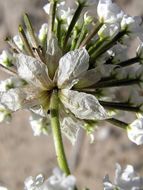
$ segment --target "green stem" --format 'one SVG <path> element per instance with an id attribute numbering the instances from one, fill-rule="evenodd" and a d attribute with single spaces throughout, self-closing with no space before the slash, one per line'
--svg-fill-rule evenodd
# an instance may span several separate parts
<path id="1" fill-rule="evenodd" d="M 51 115 L 51 123 L 53 134 L 54 141 L 56 154 L 57 158 L 58 164 L 61 170 L 68 175 L 70 174 L 70 172 L 66 158 L 63 144 L 61 132 L 59 120 L 58 101 L 59 101 L 58 98 L 58 94 L 56 90 L 54 90 L 51 97 L 50 107 Z"/>

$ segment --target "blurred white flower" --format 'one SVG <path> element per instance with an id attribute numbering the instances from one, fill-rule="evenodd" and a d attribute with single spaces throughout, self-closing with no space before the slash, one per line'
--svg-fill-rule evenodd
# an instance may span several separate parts
<path id="1" fill-rule="evenodd" d="M 97 8 L 97 12 L 99 19 L 101 23 L 119 23 L 121 20 L 124 14 L 122 10 L 114 3 L 113 4 L 112 0 L 99 0 L 99 2 Z"/>
<path id="2" fill-rule="evenodd" d="M 32 129 L 34 133 L 34 136 L 38 136 L 42 134 L 43 134 L 47 135 L 50 131 L 50 118 L 46 117 L 42 117 L 38 115 L 33 113 L 34 114 L 31 114 L 30 118 L 29 118 Z"/>
<path id="3" fill-rule="evenodd" d="M 141 118 L 135 120 L 135 121 L 130 124 L 127 130 L 127 133 L 130 140 L 136 144 L 139 145 L 143 144 L 143 117 L 139 117 Z"/>
<path id="4" fill-rule="evenodd" d="M 0 104 L 0 124 L 2 122 L 9 123 L 10 123 L 10 122 L 12 118 L 12 116 L 10 110 L 5 107 L 4 105 Z"/>
<path id="5" fill-rule="evenodd" d="M 117 190 L 115 189 L 120 190 L 141 190 L 143 187 L 143 178 L 137 175 L 135 171 L 134 170 L 133 166 L 129 165 L 128 164 L 124 170 L 123 170 L 119 164 L 116 164 L 116 169 L 114 181 L 114 184 L 111 183 L 108 176 L 105 177 L 104 182 L 104 190 Z"/>
<path id="6" fill-rule="evenodd" d="M 47 36 L 48 29 L 48 25 L 49 24 L 46 23 L 42 24 L 42 25 L 39 31 L 38 37 L 41 43 L 42 41 L 42 44 L 45 40 L 46 35 Z"/>
<path id="7" fill-rule="evenodd" d="M 60 0 L 59 0 L 57 4 L 57 6 L 59 10 L 64 8 L 65 2 L 66 1 Z M 45 12 L 49 15 L 50 13 L 50 3 L 47 3 L 43 8 Z"/>
<path id="8" fill-rule="evenodd" d="M 26 179 L 24 183 L 25 185 L 25 190 L 40 190 L 42 185 L 43 185 L 44 181 L 44 178 L 42 174 L 39 174 L 39 175 L 35 177 L 35 178 L 31 176 Z"/>
<path id="9" fill-rule="evenodd" d="M 0 64 L 5 66 L 8 67 L 12 66 L 13 64 L 12 65 L 13 58 L 12 54 L 7 51 L 8 50 L 3 50 L 1 55 L 0 56 Z"/>
<path id="10" fill-rule="evenodd" d="M 75 177 L 71 175 L 67 176 L 60 171 L 60 170 L 56 168 L 56 169 L 53 170 L 53 175 L 47 179 L 45 181 L 41 174 L 36 177 L 35 179 L 32 177 L 27 178 L 25 181 L 25 189 L 28 190 L 74 190 L 75 185 L 76 181 Z"/>
<path id="11" fill-rule="evenodd" d="M 0 81 L 0 90 L 1 94 L 3 92 L 5 92 L 13 88 L 19 88 L 24 86 L 25 84 L 26 86 L 26 82 L 24 80 L 20 79 L 17 77 L 12 77 L 10 78 L 9 78 L 5 80 Z"/>
<path id="12" fill-rule="evenodd" d="M 119 31 L 119 24 L 104 24 L 99 31 L 98 34 L 100 37 L 101 38 L 105 39 L 103 38 L 107 39 L 105 38 L 109 39 L 112 39 Z"/>
<path id="13" fill-rule="evenodd" d="M 132 34 L 139 32 L 140 32 L 140 30 L 141 18 L 139 17 L 133 17 L 126 15 L 124 15 L 121 21 L 121 28 L 122 30 L 126 30 L 128 32 Z"/>

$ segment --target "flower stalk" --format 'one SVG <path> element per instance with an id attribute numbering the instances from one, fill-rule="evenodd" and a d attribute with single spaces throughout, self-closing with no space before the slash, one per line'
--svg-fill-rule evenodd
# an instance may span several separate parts
<path id="1" fill-rule="evenodd" d="M 53 134 L 54 141 L 56 154 L 57 158 L 58 164 L 61 170 L 67 175 L 71 174 L 70 173 L 70 170 L 68 166 L 68 163 L 67 162 L 65 153 L 63 144 L 61 132 L 59 120 L 58 103 L 58 94 L 56 90 L 54 90 L 51 97 L 50 107 L 51 117 L 51 123 Z"/>

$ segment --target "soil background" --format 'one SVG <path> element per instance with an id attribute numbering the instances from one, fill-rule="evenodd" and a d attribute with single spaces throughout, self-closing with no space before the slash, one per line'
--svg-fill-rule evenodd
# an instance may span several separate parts
<path id="1" fill-rule="evenodd" d="M 47 177 L 51 175 L 53 168 L 57 165 L 54 150 L 52 136 L 46 136 L 34 137 L 28 122 L 29 113 L 25 111 L 21 111 L 14 114 L 12 123 L 8 125 L 4 124 L 0 124 L 0 185 L 6 186 L 10 190 L 18 190 L 23 189 L 24 186 L 23 181 L 29 176 L 35 176 L 40 173 L 43 173 Z M 126 136 L 125 132 L 110 125 L 106 125 L 102 128 L 99 128 L 95 133 L 95 143 L 90 145 L 88 137 L 81 138 L 81 143 L 82 145 L 75 166 L 75 147 L 72 147 L 70 143 L 64 138 L 64 141 L 66 145 L 66 152 L 71 166 L 72 166 L 74 174 L 77 178 L 77 182 L 80 188 L 86 186 L 94 190 L 103 190 L 102 181 L 103 177 L 108 173 L 112 180 L 116 162 L 120 163 L 123 167 L 127 164 L 132 164 L 138 173 L 143 175 L 143 146 L 137 146 L 130 142 Z M 42 9 L 43 5 L 48 1 L 46 0 L 0 0 L 0 50 L 7 48 L 6 42 L 4 42 L 4 38 L 8 35 L 13 36 L 17 33 L 18 24 L 22 21 L 22 16 L 24 12 L 29 13 L 35 28 L 39 29 L 42 23 L 46 22 L 46 15 Z M 143 15 L 143 0 L 118 0 L 117 3 L 119 3 L 126 12 L 132 15 Z M 9 76 L 0 71 L 0 79 L 4 79 Z M 134 42 L 130 49 L 131 54 L 134 50 Z"/>

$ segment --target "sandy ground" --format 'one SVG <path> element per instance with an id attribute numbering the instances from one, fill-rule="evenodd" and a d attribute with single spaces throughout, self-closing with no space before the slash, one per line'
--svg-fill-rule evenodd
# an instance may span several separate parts
<path id="1" fill-rule="evenodd" d="M 53 168 L 57 165 L 53 145 L 53 140 L 51 136 L 47 136 L 33 137 L 32 131 L 28 123 L 29 113 L 24 111 L 14 114 L 13 120 L 10 125 L 0 124 L 0 184 L 6 186 L 12 190 L 16 190 L 23 189 L 23 182 L 25 178 L 31 175 L 34 176 L 42 172 L 46 176 L 50 175 Z M 137 146 L 133 144 L 128 140 L 126 135 L 122 130 L 113 128 L 114 127 L 109 125 L 104 127 L 110 127 L 110 135 L 103 140 L 100 140 L 98 134 L 101 129 L 95 132 L 96 136 L 95 143 L 90 145 L 89 138 L 84 138 L 82 144 L 80 157 L 75 168 L 74 173 L 78 181 L 79 187 L 87 186 L 94 190 L 102 190 L 102 180 L 104 175 L 109 174 L 113 177 L 115 163 L 118 162 L 124 166 L 127 164 L 133 164 L 138 173 L 143 174 L 143 146 Z M 40 24 L 46 20 L 46 16 L 40 8 L 45 4 L 46 0 L 37 1 L 39 0 L 4 0 L 6 1 L 0 0 L 0 51 L 7 46 L 4 41 L 5 35 L 15 35 L 17 32 L 17 27 L 21 20 L 23 12 L 28 12 L 32 18 L 36 28 L 39 28 Z M 130 1 L 120 0 L 119 4 L 128 12 L 134 15 L 143 14 L 143 2 L 139 0 Z M 72 153 L 75 148 L 71 146 L 66 139 L 64 139 L 67 154 L 70 164 L 73 159 Z M 0 74 L 0 79 L 4 79 L 7 77 L 2 71 Z"/>

